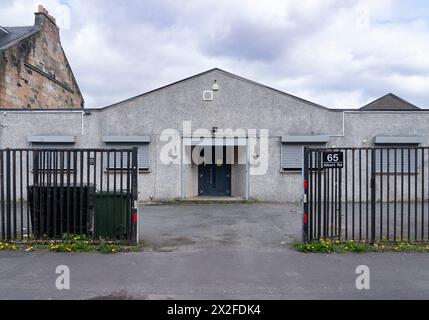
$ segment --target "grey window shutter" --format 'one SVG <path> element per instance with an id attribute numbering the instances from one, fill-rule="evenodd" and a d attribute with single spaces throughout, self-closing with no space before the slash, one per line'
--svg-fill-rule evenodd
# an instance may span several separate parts
<path id="1" fill-rule="evenodd" d="M 326 143 L 316 144 L 294 144 L 282 143 L 281 151 L 282 153 L 282 169 L 287 170 L 296 169 L 301 170 L 303 162 L 303 147 L 318 148 L 322 148 L 326 146 Z M 317 162 L 315 158 L 313 158 L 313 167 L 317 167 Z"/>
<path id="2" fill-rule="evenodd" d="M 150 152 L 149 143 L 145 143 L 138 146 L 138 163 L 139 169 L 149 169 L 150 163 Z"/>
<path id="3" fill-rule="evenodd" d="M 129 149 L 134 147 L 138 147 L 138 168 L 148 170 L 150 164 L 149 143 L 144 143 L 136 145 L 124 144 L 110 144 L 109 142 L 108 147 L 111 149 Z M 122 152 L 122 156 L 120 151 L 115 152 L 111 151 L 109 156 L 108 167 L 111 169 L 117 168 L 115 169 L 127 168 L 128 164 L 127 152 Z M 131 165 L 131 158 L 130 160 L 130 167 Z M 106 163 L 107 161 L 107 154 L 106 157 Z M 122 163 L 120 162 L 122 158 Z"/>
<path id="4" fill-rule="evenodd" d="M 416 149 L 380 149 L 376 150 L 375 154 L 376 172 L 391 173 L 395 173 L 395 156 L 396 158 L 396 173 L 407 172 L 415 172 L 416 162 L 418 167 L 418 158 L 416 158 Z"/>
<path id="5" fill-rule="evenodd" d="M 298 145 L 282 143 L 282 168 L 285 169 L 301 169 L 302 167 L 302 157 L 303 147 L 302 145 Z"/>
<path id="6" fill-rule="evenodd" d="M 56 160 L 57 164 L 56 169 L 60 171 L 61 167 L 65 170 L 74 170 L 74 153 L 70 153 L 70 165 L 68 162 L 68 156 L 69 152 L 66 150 L 63 152 L 50 152 L 48 151 L 39 153 L 38 159 L 36 159 L 36 155 L 37 154 L 33 153 L 33 161 L 38 161 L 38 168 L 43 170 L 46 169 L 55 169 L 54 161 Z M 65 149 L 74 149 L 74 144 L 67 144 L 37 143 L 33 143 L 32 146 L 33 149 L 46 149 L 50 150 Z M 37 163 L 33 162 L 33 167 L 35 167 Z M 79 163 L 79 159 L 77 159 L 77 163 Z M 63 156 L 63 162 L 61 158 L 61 157 Z"/>
<path id="7" fill-rule="evenodd" d="M 108 165 L 109 169 L 116 169 L 127 168 L 128 166 L 128 153 L 124 151 L 111 151 L 104 155 L 109 164 Z M 120 145 L 109 145 L 109 149 L 125 149 L 128 148 Z M 131 162 L 130 165 L 131 167 Z"/>

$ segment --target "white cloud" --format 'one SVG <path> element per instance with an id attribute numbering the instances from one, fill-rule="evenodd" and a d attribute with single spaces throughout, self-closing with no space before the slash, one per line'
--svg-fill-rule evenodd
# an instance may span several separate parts
<path id="1" fill-rule="evenodd" d="M 68 5 L 62 4 L 60 0 L 21 0 L 17 1 L 13 0 L 1 0 L 0 19 L 0 24 L 6 26 L 31 25 L 34 21 L 34 17 L 32 13 L 37 11 L 38 5 L 42 5 L 48 9 L 49 13 L 56 18 L 57 25 L 61 27 L 64 30 L 70 28 L 70 11 Z"/>
<path id="2" fill-rule="evenodd" d="M 429 107 L 429 59 L 427 59 L 429 30 L 425 1 L 377 0 L 324 1 L 310 0 L 239 0 L 235 1 L 223 0 L 212 1 L 190 0 L 185 2 L 148 0 L 144 1 L 128 0 L 126 4 L 111 0 L 1 0 L 0 25 L 28 25 L 34 23 L 32 13 L 40 2 L 54 15 L 60 15 L 67 25 L 67 12 L 70 12 L 70 29 L 62 31 L 63 44 L 86 100 L 86 107 L 100 107 L 214 67 L 219 67 L 327 106 L 344 108 L 358 107 L 388 92 L 392 92 L 423 107 Z"/>

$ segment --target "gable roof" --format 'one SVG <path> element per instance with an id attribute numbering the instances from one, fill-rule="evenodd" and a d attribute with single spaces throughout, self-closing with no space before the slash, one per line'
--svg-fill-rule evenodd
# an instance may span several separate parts
<path id="1" fill-rule="evenodd" d="M 364 106 L 359 110 L 366 111 L 412 111 L 421 110 L 420 108 L 414 105 L 407 101 L 406 101 L 391 93 L 390 93 Z"/>
<path id="2" fill-rule="evenodd" d="M 13 44 L 22 40 L 30 36 L 39 31 L 38 29 L 37 29 L 33 26 L 25 26 L 21 27 L 1 27 L 0 30 L 0 50 L 5 49 Z"/>
<path id="3" fill-rule="evenodd" d="M 36 25 L 32 26 L 4 27 L 0 26 L 0 50 L 6 49 L 21 41 L 26 39 L 41 31 L 41 28 Z M 76 90 L 81 96 L 81 91 L 72 69 L 65 53 L 64 49 L 60 46 L 61 51 L 63 54 L 67 65 L 68 65 L 72 78 L 72 80 L 77 90 Z M 84 101 L 83 96 L 81 101 Z"/>
<path id="4" fill-rule="evenodd" d="M 209 70 L 175 82 L 147 92 L 133 97 L 113 104 L 105 107 L 99 108 L 88 108 L 85 110 L 92 110 L 96 111 L 114 107 L 133 101 L 137 99 L 153 93 L 170 87 L 193 79 L 203 76 L 216 71 L 235 79 L 255 85 L 276 92 L 280 94 L 301 102 L 311 105 L 311 106 L 325 110 L 336 111 L 342 111 L 339 109 L 332 109 L 328 108 L 316 103 L 298 97 L 285 92 L 262 84 L 242 77 L 229 72 L 223 70 L 219 68 L 214 68 Z"/>
<path id="5" fill-rule="evenodd" d="M 9 34 L 9 32 L 7 30 L 0 26 L 0 37 L 4 35 Z"/>

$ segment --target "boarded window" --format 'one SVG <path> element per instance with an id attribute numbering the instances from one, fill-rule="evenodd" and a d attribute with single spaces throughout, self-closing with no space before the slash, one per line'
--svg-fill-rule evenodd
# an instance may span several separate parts
<path id="1" fill-rule="evenodd" d="M 375 169 L 377 173 L 383 172 L 384 173 L 394 173 L 409 172 L 413 173 L 416 172 L 416 168 L 419 165 L 418 160 L 421 156 L 421 150 L 417 149 L 402 148 L 396 148 L 389 146 L 393 148 L 380 149 L 376 149 L 375 154 L 375 161 L 376 167 Z"/>
<path id="2" fill-rule="evenodd" d="M 110 144 L 109 142 L 108 147 L 110 149 L 129 149 L 134 147 L 138 147 L 138 166 L 139 170 L 149 170 L 150 164 L 150 152 L 149 143 L 131 144 Z M 105 153 L 106 162 L 108 169 L 119 169 L 128 167 L 128 153 L 131 157 L 131 153 L 116 151 L 118 152 L 110 152 L 109 157 Z M 131 158 L 130 160 L 130 167 L 131 165 Z"/>

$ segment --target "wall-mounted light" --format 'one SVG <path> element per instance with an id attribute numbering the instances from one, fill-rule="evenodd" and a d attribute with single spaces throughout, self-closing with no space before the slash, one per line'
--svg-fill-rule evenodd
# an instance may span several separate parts
<path id="1" fill-rule="evenodd" d="M 254 160 L 256 160 L 260 158 L 260 154 L 259 149 L 257 145 L 255 145 L 253 151 L 253 155 L 252 155 Z"/>
<path id="2" fill-rule="evenodd" d="M 216 79 L 215 81 L 214 79 L 214 83 L 212 89 L 214 91 L 219 91 L 219 86 Z"/>

